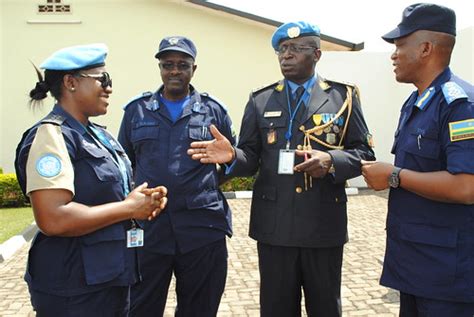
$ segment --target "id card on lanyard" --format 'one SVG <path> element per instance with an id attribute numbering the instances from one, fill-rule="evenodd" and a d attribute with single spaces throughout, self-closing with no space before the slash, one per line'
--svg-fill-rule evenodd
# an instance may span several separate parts
<path id="1" fill-rule="evenodd" d="M 302 103 L 303 98 L 300 98 L 293 112 L 291 109 L 291 106 L 289 97 L 290 93 L 288 88 L 289 84 L 286 84 L 287 100 L 288 110 L 290 115 L 290 119 L 287 132 L 285 133 L 285 137 L 287 141 L 286 145 L 286 149 L 281 149 L 279 152 L 278 170 L 278 174 L 284 174 L 289 175 L 294 174 L 295 150 L 290 150 L 290 142 L 292 134 L 293 121 L 296 115 L 296 114 Z"/>

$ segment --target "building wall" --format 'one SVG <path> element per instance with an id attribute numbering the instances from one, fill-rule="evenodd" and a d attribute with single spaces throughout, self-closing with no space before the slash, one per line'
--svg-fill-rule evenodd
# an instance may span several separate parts
<path id="1" fill-rule="evenodd" d="M 128 100 L 144 91 L 155 91 L 161 83 L 157 62 L 154 56 L 161 38 L 168 35 L 184 35 L 192 38 L 198 49 L 197 62 L 198 68 L 192 82 L 199 91 L 207 91 L 226 104 L 238 131 L 248 95 L 254 89 L 271 83 L 281 78 L 276 55 L 271 48 L 270 41 L 274 28 L 180 1 L 132 0 L 85 0 L 64 2 L 72 5 L 73 14 L 53 17 L 40 16 L 35 13 L 36 5 L 47 1 L 23 0 L 0 0 L 0 165 L 7 172 L 13 172 L 14 151 L 23 131 L 48 113 L 53 103 L 52 99 L 45 100 L 43 108 L 32 110 L 28 108 L 28 93 L 36 84 L 36 76 L 29 60 L 38 65 L 55 50 L 70 45 L 103 42 L 109 46 L 110 51 L 107 61 L 107 67 L 113 78 L 113 87 L 108 114 L 91 120 L 106 125 L 113 134 L 117 134 L 122 114 L 122 107 Z M 361 91 L 364 114 L 375 140 L 377 158 L 386 161 L 393 161 L 390 150 L 401 104 L 414 88 L 410 85 L 400 84 L 395 81 L 389 53 L 360 52 L 324 52 L 316 70 L 327 78 L 356 83 Z M 472 83 L 474 79 L 473 59 L 474 27 L 459 32 L 451 68 L 459 75 Z M 37 21 L 58 21 L 81 22 L 73 24 L 33 24 Z M 350 182 L 354 186 L 365 186 L 360 178 Z"/>
<path id="2" fill-rule="evenodd" d="M 36 82 L 36 74 L 29 60 L 38 65 L 55 50 L 69 45 L 103 42 L 107 44 L 110 51 L 107 60 L 107 67 L 113 78 L 113 87 L 108 114 L 91 120 L 106 125 L 116 135 L 122 115 L 122 106 L 133 97 L 145 91 L 155 91 L 161 83 L 157 61 L 154 57 L 160 41 L 166 35 L 183 35 L 192 38 L 198 48 L 197 63 L 198 67 L 192 83 L 200 91 L 210 93 L 226 104 L 238 128 L 249 93 L 252 89 L 279 79 L 280 74 L 270 40 L 274 28 L 238 18 L 231 18 L 225 14 L 180 1 L 133 0 L 69 1 L 74 14 L 58 16 L 41 16 L 35 13 L 36 5 L 47 1 L 21 0 L 1 0 L 2 15 L 1 19 L 3 39 L 0 43 L 1 61 L 1 79 L 4 93 L 0 95 L 0 124 L 3 135 L 0 140 L 0 164 L 6 172 L 13 172 L 14 151 L 23 131 L 48 113 L 53 103 L 51 98 L 46 99 L 42 109 L 30 110 L 28 106 L 28 94 Z M 58 23 L 62 21 L 70 22 L 81 21 L 76 24 Z M 50 21 L 57 22 L 46 24 L 32 23 Z"/>

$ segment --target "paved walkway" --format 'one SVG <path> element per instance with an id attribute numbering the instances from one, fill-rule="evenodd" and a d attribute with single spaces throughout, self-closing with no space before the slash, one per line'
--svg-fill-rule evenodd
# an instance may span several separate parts
<path id="1" fill-rule="evenodd" d="M 385 236 L 386 199 L 384 194 L 376 195 L 370 191 L 362 191 L 358 196 L 349 196 L 349 233 L 350 241 L 345 247 L 342 283 L 343 316 L 398 316 L 398 294 L 393 291 L 379 285 L 378 281 L 381 270 L 381 262 L 384 250 Z M 247 237 L 250 199 L 233 199 L 229 201 L 233 211 L 234 229 L 234 236 L 228 241 L 229 257 L 229 269 L 226 287 L 221 303 L 218 316 L 259 316 L 259 279 L 256 248 L 256 242 Z M 0 264 L 0 316 L 17 317 L 35 316 L 30 306 L 28 293 L 23 277 L 27 253 L 29 245 L 25 245 L 15 256 Z M 174 292 L 170 291 L 165 316 L 173 317 L 175 299 Z"/>

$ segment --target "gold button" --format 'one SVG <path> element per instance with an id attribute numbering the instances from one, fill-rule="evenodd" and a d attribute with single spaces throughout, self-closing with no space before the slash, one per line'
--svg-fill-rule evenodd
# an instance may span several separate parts
<path id="1" fill-rule="evenodd" d="M 336 197 L 335 200 L 337 203 L 339 201 L 338 197 Z"/>
<path id="2" fill-rule="evenodd" d="M 303 146 L 301 145 L 297 145 L 297 150 L 302 150 L 303 148 Z"/>
<path id="3" fill-rule="evenodd" d="M 299 187 L 296 187 L 295 191 L 298 193 L 301 193 L 303 191 L 301 187 L 297 186 Z"/>

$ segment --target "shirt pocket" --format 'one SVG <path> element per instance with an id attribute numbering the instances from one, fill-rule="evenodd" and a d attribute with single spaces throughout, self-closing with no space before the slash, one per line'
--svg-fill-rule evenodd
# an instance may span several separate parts
<path id="1" fill-rule="evenodd" d="M 285 134 L 288 128 L 288 123 L 286 122 L 286 118 L 278 117 L 280 118 L 263 118 L 260 122 L 260 129 L 263 143 L 267 146 L 281 149 L 286 145 L 286 141 Z"/>
<path id="2" fill-rule="evenodd" d="M 457 242 L 458 232 L 456 228 L 442 227 L 437 227 L 420 224 L 402 224 L 400 232 L 401 243 L 400 246 L 400 255 L 403 256 L 403 268 L 406 267 L 410 274 L 413 274 L 413 278 L 422 277 L 431 283 L 436 284 L 451 284 L 455 279 L 457 259 Z"/>
<path id="3" fill-rule="evenodd" d="M 191 125 L 191 123 L 188 127 L 188 133 L 189 139 L 199 141 L 211 140 L 214 138 L 213 137 L 210 131 L 209 126 L 204 125 L 206 124 L 200 125 Z"/>
<path id="4" fill-rule="evenodd" d="M 84 147 L 84 154 L 83 159 L 87 164 L 91 168 L 98 179 L 103 182 L 116 181 L 121 181 L 121 174 L 119 169 L 116 164 L 113 160 L 110 153 L 105 149 L 100 148 L 96 147 L 91 147 L 87 146 L 89 147 Z"/>
<path id="5" fill-rule="evenodd" d="M 135 122 L 132 127 L 131 136 L 131 142 L 134 143 L 139 142 L 144 140 L 157 139 L 158 139 L 160 131 L 159 125 L 158 122 L 150 121 L 146 121 L 142 122 Z"/>
<path id="6" fill-rule="evenodd" d="M 125 271 L 125 263 L 124 254 L 126 246 L 125 238 L 125 232 L 122 224 L 119 223 L 114 225 L 104 228 L 84 236 L 81 238 L 82 242 L 81 248 L 84 267 L 85 278 L 88 285 L 93 285 L 110 281 L 116 278 Z"/>
<path id="7" fill-rule="evenodd" d="M 441 170 L 441 161 L 440 157 L 441 149 L 441 145 L 438 137 L 438 133 L 435 129 L 430 129 L 423 131 L 419 129 L 413 129 L 407 136 L 406 140 L 401 144 L 402 150 L 409 154 L 405 156 L 406 163 L 403 165 L 408 168 L 413 168 L 416 170 L 425 172 L 430 171 Z"/>

